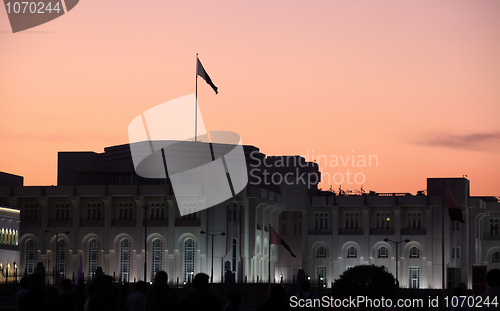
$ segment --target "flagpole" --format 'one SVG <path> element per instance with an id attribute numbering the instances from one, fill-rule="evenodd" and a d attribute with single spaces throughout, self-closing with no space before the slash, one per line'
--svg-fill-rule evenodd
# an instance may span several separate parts
<path id="1" fill-rule="evenodd" d="M 269 259 L 268 264 L 268 292 L 270 296 L 271 282 L 271 235 L 271 224 L 269 224 L 269 235 L 268 252 Z"/>
<path id="2" fill-rule="evenodd" d="M 197 86 L 198 68 L 198 53 L 196 53 L 196 75 L 195 92 L 195 138 L 195 143 L 197 140 Z"/>
<path id="3" fill-rule="evenodd" d="M 443 180 L 442 195 L 442 226 L 441 224 L 442 232 L 442 300 L 444 304 L 445 283 L 445 241 L 444 243 L 445 238 L 444 233 L 445 235 L 444 222 L 445 224 L 444 218 L 445 220 L 445 184 Z"/>

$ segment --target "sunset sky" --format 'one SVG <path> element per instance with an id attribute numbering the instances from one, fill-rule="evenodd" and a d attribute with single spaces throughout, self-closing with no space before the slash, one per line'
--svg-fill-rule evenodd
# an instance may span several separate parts
<path id="1" fill-rule="evenodd" d="M 198 99 L 207 129 L 233 131 L 241 135 L 243 144 L 257 146 L 266 155 L 292 155 L 337 157 L 377 155 L 379 166 L 366 167 L 321 165 L 323 172 L 330 174 L 361 173 L 365 178 L 363 189 L 381 192 L 412 192 L 425 189 L 427 177 L 469 177 L 472 195 L 500 195 L 500 0 L 407 1 L 396 0 L 258 1 L 170 1 L 82 0 L 74 9 L 59 18 L 35 28 L 13 34 L 4 7 L 0 8 L 0 171 L 24 176 L 25 185 L 57 185 L 57 151 L 103 151 L 104 147 L 128 143 L 128 124 L 140 113 L 159 104 L 195 92 L 196 52 L 219 91 L 218 95 L 202 80 L 198 78 Z M 344 181 L 341 188 L 353 190 L 361 187 Z M 321 187 L 327 190 L 330 185 L 326 182 Z"/>

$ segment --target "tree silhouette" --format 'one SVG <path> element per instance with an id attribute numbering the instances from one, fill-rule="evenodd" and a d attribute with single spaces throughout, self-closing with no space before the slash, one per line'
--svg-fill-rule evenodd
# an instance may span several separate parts
<path id="1" fill-rule="evenodd" d="M 334 287 L 337 290 L 349 296 L 365 296 L 371 298 L 371 299 L 384 297 L 385 298 L 391 298 L 395 296 L 397 289 L 395 283 L 395 279 L 392 274 L 385 271 L 383 267 L 363 265 L 364 266 L 356 266 L 344 272 L 339 279 L 335 280 Z"/>

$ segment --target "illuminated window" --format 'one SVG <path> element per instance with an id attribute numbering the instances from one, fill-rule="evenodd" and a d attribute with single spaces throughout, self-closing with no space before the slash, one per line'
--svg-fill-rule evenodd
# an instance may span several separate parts
<path id="1" fill-rule="evenodd" d="M 409 288 L 419 288 L 420 275 L 419 274 L 419 267 L 410 267 L 410 271 L 409 284 Z"/>
<path id="2" fill-rule="evenodd" d="M 498 252 L 494 252 L 492 255 L 492 263 L 499 263 L 500 261 L 500 252 L 496 251 Z"/>
<path id="3" fill-rule="evenodd" d="M 352 246 L 348 248 L 347 253 L 347 258 L 357 258 L 357 251 L 356 247 Z"/>
<path id="4" fill-rule="evenodd" d="M 157 272 L 162 270 L 162 241 L 157 238 L 153 240 L 152 245 L 152 279 L 153 279 Z"/>
<path id="5" fill-rule="evenodd" d="M 31 274 L 35 272 L 36 251 L 36 244 L 34 240 L 30 239 L 26 241 L 26 270 L 28 274 Z"/>
<path id="6" fill-rule="evenodd" d="M 385 247 L 383 246 L 378 249 L 378 258 L 388 258 L 388 249 Z"/>
<path id="7" fill-rule="evenodd" d="M 91 239 L 89 242 L 88 250 L 89 258 L 89 264 L 88 269 L 89 277 L 94 280 L 96 270 L 98 265 L 98 251 L 99 253 L 97 239 Z"/>
<path id="8" fill-rule="evenodd" d="M 317 252 L 316 257 L 319 258 L 326 258 L 326 248 L 324 247 L 319 247 L 317 250 Z"/>
<path id="9" fill-rule="evenodd" d="M 326 266 L 320 266 L 316 267 L 316 273 L 317 281 L 322 283 L 325 284 L 326 282 Z"/>
<path id="10" fill-rule="evenodd" d="M 192 282 L 192 280 L 194 272 L 194 241 L 189 238 L 185 240 L 184 245 L 184 282 Z"/>
<path id="11" fill-rule="evenodd" d="M 61 239 L 56 243 L 58 244 L 57 249 L 57 255 L 58 259 L 57 264 L 57 270 L 61 279 L 65 279 L 66 277 L 67 257 L 67 244 L 66 240 L 62 239 Z"/>
<path id="12" fill-rule="evenodd" d="M 127 239 L 123 239 L 120 243 L 120 281 L 123 282 L 129 282 L 130 274 L 130 241 Z"/>
<path id="13" fill-rule="evenodd" d="M 416 247 L 412 247 L 411 249 L 410 247 L 410 251 L 409 254 L 410 252 L 409 258 L 419 258 L 419 249 Z"/>

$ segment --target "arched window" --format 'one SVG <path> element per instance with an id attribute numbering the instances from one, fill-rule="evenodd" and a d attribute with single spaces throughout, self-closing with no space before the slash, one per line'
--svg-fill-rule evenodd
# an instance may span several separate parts
<path id="1" fill-rule="evenodd" d="M 315 215 L 315 229 L 318 230 L 319 228 L 319 215 L 317 212 Z"/>
<path id="2" fill-rule="evenodd" d="M 498 235 L 499 230 L 499 219 L 497 218 L 495 219 L 490 219 L 490 235 Z"/>
<path id="3" fill-rule="evenodd" d="M 129 282 L 130 274 L 130 241 L 127 239 L 123 239 L 120 243 L 120 281 L 123 282 Z"/>
<path id="4" fill-rule="evenodd" d="M 184 282 L 192 282 L 194 273 L 194 241 L 189 238 L 185 240 L 184 245 Z"/>
<path id="5" fill-rule="evenodd" d="M 90 279 L 94 279 L 96 270 L 98 265 L 98 252 L 99 252 L 97 239 L 90 239 L 88 248 L 89 259 L 88 274 Z"/>
<path id="6" fill-rule="evenodd" d="M 324 247 L 319 247 L 317 250 L 317 252 L 316 257 L 319 258 L 326 258 L 326 248 Z"/>
<path id="7" fill-rule="evenodd" d="M 237 264 L 237 240 L 235 239 L 233 239 L 232 251 L 233 255 L 232 260 L 232 264 L 233 272 L 235 273 L 237 269 L 236 270 Z"/>
<path id="8" fill-rule="evenodd" d="M 30 239 L 26 241 L 26 273 L 31 274 L 35 272 L 36 252 L 36 244 L 34 240 Z"/>
<path id="9" fill-rule="evenodd" d="M 409 253 L 409 258 L 419 258 L 419 249 L 416 247 L 411 247 Z"/>
<path id="10" fill-rule="evenodd" d="M 119 215 L 118 219 L 121 220 L 123 219 L 123 205 L 121 202 L 119 205 Z"/>
<path id="11" fill-rule="evenodd" d="M 323 228 L 323 224 L 324 222 L 323 217 L 323 213 L 321 213 L 319 214 L 320 222 L 319 229 L 322 230 Z"/>
<path id="12" fill-rule="evenodd" d="M 357 251 L 356 247 L 352 246 L 347 249 L 347 258 L 357 258 Z"/>
<path id="13" fill-rule="evenodd" d="M 60 279 L 65 279 L 66 277 L 67 256 L 67 244 L 66 240 L 62 239 L 61 239 L 56 243 L 58 244 L 57 249 L 57 266 L 58 264 L 57 270 L 59 274 Z"/>
<path id="14" fill-rule="evenodd" d="M 500 252 L 497 251 L 493 253 L 492 256 L 492 263 L 499 263 L 500 261 Z"/>
<path id="15" fill-rule="evenodd" d="M 229 261 L 225 261 L 224 266 L 224 271 L 225 273 L 229 271 L 230 273 L 231 269 L 231 262 Z"/>
<path id="16" fill-rule="evenodd" d="M 460 247 L 456 247 L 456 258 L 460 258 Z"/>
<path id="17" fill-rule="evenodd" d="M 163 253 L 162 246 L 162 241 L 158 238 L 157 238 L 152 241 L 152 274 L 151 279 L 153 279 L 157 272 L 162 270 L 162 251 Z"/>
<path id="18" fill-rule="evenodd" d="M 452 258 L 455 258 L 455 247 L 453 247 L 452 246 L 451 251 Z"/>
<path id="19" fill-rule="evenodd" d="M 378 249 L 378 258 L 388 258 L 388 249 L 385 247 L 383 246 Z"/>

